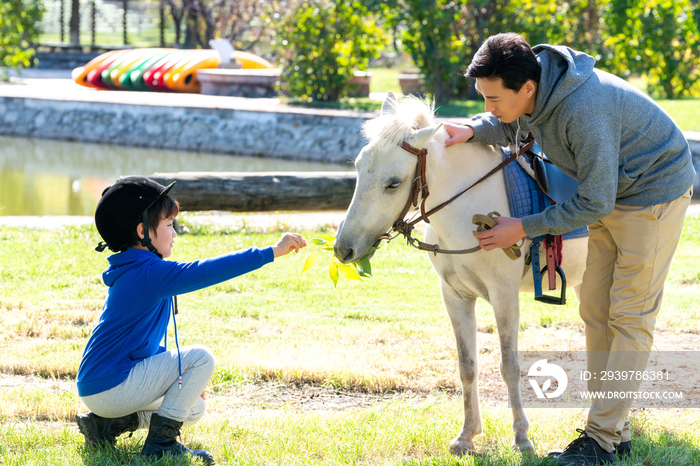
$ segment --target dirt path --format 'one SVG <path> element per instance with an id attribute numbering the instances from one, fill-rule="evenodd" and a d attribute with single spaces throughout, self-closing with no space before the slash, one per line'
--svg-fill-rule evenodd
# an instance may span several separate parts
<path id="1" fill-rule="evenodd" d="M 434 395 L 436 391 L 374 394 L 338 390 L 331 388 L 306 385 L 302 386 L 273 382 L 240 384 L 211 391 L 209 397 L 210 409 L 217 413 L 248 417 L 264 414 L 268 415 L 291 410 L 298 412 L 341 411 L 368 408 L 376 404 L 402 398 L 423 399 Z M 502 405 L 507 404 L 507 391 L 499 371 L 500 353 L 497 333 L 478 332 L 477 336 L 479 352 L 479 397 L 486 404 Z M 525 330 L 521 335 L 521 350 L 528 351 L 539 349 L 550 351 L 585 351 L 585 338 L 581 328 L 538 328 Z M 21 388 L 26 389 L 39 389 L 51 392 L 77 392 L 75 381 L 42 379 L 37 377 L 18 376 L 0 373 L 0 390 Z M 694 352 L 700 348 L 700 334 L 677 334 L 665 331 L 655 333 L 654 351 Z M 664 386 L 664 390 L 693 390 L 694 380 L 682 379 Z M 462 397 L 460 393 L 453 392 L 446 396 Z M 537 342 L 549 342 L 544 349 Z"/>

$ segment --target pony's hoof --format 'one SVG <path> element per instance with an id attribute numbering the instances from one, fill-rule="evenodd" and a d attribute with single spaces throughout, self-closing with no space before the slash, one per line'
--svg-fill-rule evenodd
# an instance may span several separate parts
<path id="1" fill-rule="evenodd" d="M 471 455 L 475 455 L 475 448 L 474 443 L 470 440 L 465 440 L 458 437 L 450 442 L 449 448 L 449 452 L 453 455 L 458 456 Z"/>
<path id="2" fill-rule="evenodd" d="M 513 448 L 518 451 L 524 455 L 531 456 L 535 456 L 535 450 L 533 442 L 527 438 L 524 440 L 516 443 L 514 440 L 513 444 Z"/>

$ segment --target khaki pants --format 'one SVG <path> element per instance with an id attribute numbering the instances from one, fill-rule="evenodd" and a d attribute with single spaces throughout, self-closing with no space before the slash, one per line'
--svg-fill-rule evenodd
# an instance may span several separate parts
<path id="1" fill-rule="evenodd" d="M 617 392 L 635 392 L 642 382 L 637 380 L 600 380 L 602 371 L 643 371 L 646 367 L 653 340 L 653 332 L 661 303 L 664 283 L 679 239 L 692 190 L 670 203 L 640 207 L 617 205 L 611 214 L 589 226 L 589 239 L 587 265 L 581 289 L 580 314 L 585 324 L 587 359 L 588 370 L 594 375 L 588 383 L 588 391 Z M 633 400 L 626 399 L 595 399 L 589 411 L 586 433 L 610 453 L 621 442 L 631 440 L 627 416 Z"/>

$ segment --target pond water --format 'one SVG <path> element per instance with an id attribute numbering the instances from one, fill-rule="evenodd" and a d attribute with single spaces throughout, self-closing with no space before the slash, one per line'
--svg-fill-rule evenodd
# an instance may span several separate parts
<path id="1" fill-rule="evenodd" d="M 149 175 L 156 172 L 209 171 L 260 172 L 271 171 L 346 171 L 354 169 L 351 164 L 337 165 L 266 158 L 208 154 L 60 141 L 4 137 L 0 137 L 0 216 L 23 215 L 92 215 L 103 190 L 122 176 L 133 175 Z"/>

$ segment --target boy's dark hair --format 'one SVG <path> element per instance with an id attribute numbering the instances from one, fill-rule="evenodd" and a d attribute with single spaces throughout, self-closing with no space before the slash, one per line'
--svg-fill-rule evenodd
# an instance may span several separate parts
<path id="1" fill-rule="evenodd" d="M 518 92 L 526 81 L 530 80 L 539 83 L 541 69 L 536 56 L 529 44 L 521 35 L 514 33 L 503 33 L 489 37 L 477 51 L 465 75 L 472 78 L 500 78 L 505 88 Z"/>
<path id="2" fill-rule="evenodd" d="M 153 235 L 157 237 L 157 229 L 162 219 L 173 218 L 177 216 L 179 212 L 179 202 L 168 195 L 161 195 L 147 210 L 149 229 L 153 231 Z M 141 239 L 134 230 L 134 243 L 140 243 Z"/>

